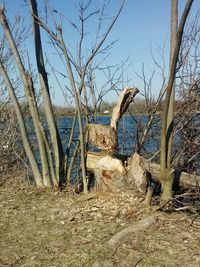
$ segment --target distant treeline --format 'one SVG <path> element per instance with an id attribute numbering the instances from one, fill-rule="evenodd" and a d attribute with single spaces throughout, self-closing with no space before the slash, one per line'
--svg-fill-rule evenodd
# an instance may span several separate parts
<path id="1" fill-rule="evenodd" d="M 144 99 L 137 99 L 130 105 L 128 111 L 126 112 L 129 112 L 133 114 L 148 114 L 155 107 L 156 103 L 152 102 L 147 103 Z M 76 112 L 74 107 L 66 107 L 55 105 L 53 107 L 56 116 L 71 116 L 75 114 Z M 102 101 L 102 102 L 95 111 L 96 114 L 111 114 L 116 104 L 116 102 L 109 103 L 105 101 Z M 0 117 L 14 117 L 15 113 L 11 103 L 8 105 L 4 106 L 4 108 L 0 110 Z M 175 106 L 174 104 L 175 112 L 176 113 L 184 112 L 185 101 L 175 101 Z M 28 107 L 26 103 L 21 103 L 23 113 L 25 114 L 26 113 L 28 117 L 29 115 L 29 111 Z M 162 100 L 158 105 L 157 112 L 155 112 L 159 114 L 162 113 L 163 108 L 164 104 Z M 44 110 L 42 106 L 43 105 L 40 105 L 39 110 L 41 116 L 44 116 Z M 92 114 L 94 109 L 90 106 L 88 108 L 88 114 Z M 200 110 L 193 110 L 193 112 L 200 112 Z"/>
<path id="2" fill-rule="evenodd" d="M 137 99 L 130 105 L 128 111 L 126 112 L 129 112 L 133 114 L 147 114 L 152 110 L 153 110 L 156 104 L 156 103 L 152 101 L 153 102 L 147 103 L 145 100 L 141 99 Z M 96 110 L 97 115 L 98 114 L 111 114 L 116 104 L 116 102 L 108 103 L 104 101 L 99 106 Z M 71 107 L 66 107 L 54 106 L 54 109 L 57 116 L 73 115 L 75 112 L 75 108 Z M 175 108 L 175 113 L 180 113 L 184 112 L 185 101 L 175 101 L 174 110 Z M 164 103 L 165 102 L 161 101 L 158 106 L 157 111 L 158 114 L 161 114 L 163 109 Z M 92 107 L 89 107 L 88 110 L 90 114 L 92 113 L 93 109 Z M 200 111 L 200 110 L 193 110 L 194 112 L 197 111 L 196 112 Z"/>

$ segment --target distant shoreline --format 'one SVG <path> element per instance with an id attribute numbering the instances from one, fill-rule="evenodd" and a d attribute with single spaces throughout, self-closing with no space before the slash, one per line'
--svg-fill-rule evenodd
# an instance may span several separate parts
<path id="1" fill-rule="evenodd" d="M 130 114 L 126 112 L 126 113 L 123 114 L 123 116 L 129 116 L 133 115 L 132 116 L 136 115 L 143 116 L 148 116 L 148 113 L 134 113 Z M 108 114 L 102 113 L 97 113 L 96 116 L 107 117 L 111 117 L 112 115 L 112 113 L 106 113 Z M 72 117 L 76 114 L 64 114 L 58 115 L 60 114 L 55 114 L 56 117 L 66 117 L 64 116 L 70 117 Z M 161 117 L 162 115 L 162 113 L 160 112 L 158 112 L 154 115 Z M 200 111 L 195 111 L 197 112 L 193 112 L 194 114 L 199 115 L 200 113 Z M 179 114 L 175 112 L 175 115 L 177 115 Z M 84 117 L 87 115 L 81 115 Z"/>

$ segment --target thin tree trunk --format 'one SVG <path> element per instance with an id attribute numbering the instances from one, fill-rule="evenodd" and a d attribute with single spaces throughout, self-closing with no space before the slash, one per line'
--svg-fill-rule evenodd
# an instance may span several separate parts
<path id="1" fill-rule="evenodd" d="M 1 61 L 0 62 L 0 72 L 4 80 L 11 99 L 12 99 L 13 103 L 16 113 L 20 129 L 22 138 L 23 145 L 30 164 L 32 169 L 35 182 L 37 187 L 43 186 L 43 182 L 42 179 L 36 160 L 31 147 L 26 128 L 25 124 L 20 105 L 16 96 L 13 88 L 7 73 Z"/>
<path id="2" fill-rule="evenodd" d="M 44 129 L 41 125 L 41 129 L 43 136 L 46 147 L 48 158 L 49 167 L 52 181 L 53 185 L 59 186 L 57 185 L 59 185 L 56 177 L 54 166 L 54 162 L 52 153 L 52 149 L 50 147 L 48 140 L 48 138 L 45 131 L 44 130 Z"/>
<path id="3" fill-rule="evenodd" d="M 175 91 L 175 80 L 174 82 L 171 95 L 170 97 L 169 108 L 169 109 L 167 121 L 167 130 L 169 133 L 169 142 L 168 146 L 167 163 L 167 167 L 170 168 L 171 163 L 172 151 L 173 133 L 174 115 L 174 111 Z M 171 0 L 171 29 L 170 48 L 170 60 L 169 64 L 171 67 L 173 55 L 176 43 L 176 33 L 178 26 L 178 0 Z"/>
<path id="4" fill-rule="evenodd" d="M 83 127 L 81 109 L 81 101 L 79 91 L 77 90 L 70 61 L 67 48 L 64 42 L 62 37 L 62 33 L 60 33 L 60 40 L 63 50 L 67 65 L 67 69 L 69 76 L 70 81 L 75 98 L 77 111 L 78 115 L 79 128 L 80 136 L 80 141 L 81 161 L 82 172 L 83 184 L 83 189 L 84 193 L 87 193 L 88 191 L 88 183 L 86 173 L 86 160 L 85 145 L 85 141 Z"/>
<path id="5" fill-rule="evenodd" d="M 70 133 L 68 142 L 65 155 L 65 177 L 68 177 L 69 170 L 68 168 L 69 163 L 70 165 L 69 161 L 71 148 L 73 140 L 74 133 L 76 124 L 76 118 L 77 120 L 76 114 L 75 112 L 72 123 L 72 125 Z M 68 178 L 66 178 L 67 180 L 68 182 Z M 70 160 L 71 162 L 71 159 Z M 70 174 L 71 176 L 71 173 Z"/>
<path id="6" fill-rule="evenodd" d="M 170 136 L 169 131 L 171 129 L 167 129 L 167 119 L 169 111 L 169 104 L 175 78 L 178 59 L 180 49 L 181 45 L 183 32 L 185 23 L 191 7 L 193 2 L 193 0 L 188 0 L 182 15 L 178 30 L 176 34 L 176 42 L 171 63 L 170 73 L 168 83 L 166 90 L 166 94 L 165 103 L 162 119 L 161 136 L 161 154 L 160 158 L 161 170 L 161 178 L 163 191 L 163 198 L 166 199 L 170 199 L 171 197 L 171 190 L 169 190 L 168 186 L 171 186 L 172 183 L 168 181 L 171 179 L 172 181 L 172 177 L 170 174 L 169 176 L 170 170 L 168 169 L 167 160 L 169 140 L 168 136 L 169 137 Z M 165 189 L 165 185 L 166 183 L 166 187 Z M 166 195 L 165 193 L 166 190 Z"/>
<path id="7" fill-rule="evenodd" d="M 72 173 L 72 171 L 75 161 L 76 158 L 78 153 L 80 143 L 78 140 L 77 142 L 72 155 L 70 161 L 67 172 L 67 181 L 70 182 Z"/>
<path id="8" fill-rule="evenodd" d="M 52 142 L 55 160 L 55 164 L 56 174 L 57 183 L 59 183 L 61 178 L 61 182 L 64 182 L 64 167 L 63 165 L 64 155 L 62 146 L 61 141 L 56 124 L 54 115 L 50 96 L 49 89 L 47 74 L 45 68 L 43 56 L 42 46 L 39 26 L 36 18 L 38 17 L 37 4 L 36 0 L 30 0 L 30 5 L 31 11 L 33 15 L 33 29 L 35 41 L 35 48 L 37 65 L 38 69 L 41 88 L 42 96 L 43 96 L 45 116 L 46 116 Z"/>
<path id="9" fill-rule="evenodd" d="M 162 193 L 162 198 L 164 199 L 171 198 L 172 196 L 173 176 L 171 172 L 167 170 L 170 170 L 171 166 L 172 151 L 173 135 L 174 114 L 175 89 L 175 79 L 172 87 L 172 91 L 170 95 L 169 108 L 167 118 L 167 126 L 166 135 L 167 143 L 166 160 L 166 164 L 167 168 L 166 172 L 166 180 L 162 185 L 163 192 Z M 174 51 L 176 43 L 176 33 L 178 25 L 178 0 L 171 0 L 171 30 L 170 47 L 170 51 L 169 72 L 170 70 Z"/>

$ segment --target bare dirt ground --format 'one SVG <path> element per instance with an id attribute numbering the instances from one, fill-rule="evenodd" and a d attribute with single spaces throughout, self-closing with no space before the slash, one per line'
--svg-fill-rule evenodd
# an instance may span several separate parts
<path id="1" fill-rule="evenodd" d="M 82 195 L 74 196 L 70 193 L 47 190 L 37 190 L 20 181 L 14 182 L 15 177 L 21 175 L 16 173 L 4 182 L 0 187 L 0 267 L 7 266 L 88 266 L 96 267 L 105 266 L 149 266 L 183 266 L 200 267 L 200 217 L 199 213 L 167 212 L 158 212 L 153 209 L 145 208 L 141 202 L 142 199 L 135 195 L 130 190 L 116 195 L 108 195 L 100 196 L 92 192 L 87 196 Z M 109 246 L 108 241 L 117 233 L 131 226 L 138 225 L 143 218 L 153 218 L 153 224 L 145 229 L 131 232 L 118 242 L 116 246 Z"/>

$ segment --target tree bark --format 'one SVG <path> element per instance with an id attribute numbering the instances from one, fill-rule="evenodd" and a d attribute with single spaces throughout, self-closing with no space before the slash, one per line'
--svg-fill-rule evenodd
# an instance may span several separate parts
<path id="1" fill-rule="evenodd" d="M 167 167 L 170 168 L 171 163 L 172 151 L 173 133 L 174 115 L 174 111 L 175 91 L 175 79 L 174 82 L 172 90 L 170 97 L 169 108 L 169 110 L 167 118 L 167 129 L 169 141 L 168 142 L 168 147 L 167 152 L 168 150 L 167 157 Z M 170 48 L 170 59 L 169 64 L 171 67 L 173 55 L 176 43 L 176 33 L 178 25 L 178 0 L 171 0 L 171 29 Z"/>
<path id="2" fill-rule="evenodd" d="M 172 88 L 171 95 L 170 93 L 169 107 L 167 116 L 166 137 L 166 167 L 167 167 L 165 175 L 167 180 L 163 182 L 162 187 L 162 197 L 165 201 L 165 199 L 170 199 L 172 198 L 172 194 L 173 176 L 170 171 L 172 154 L 173 132 L 174 116 L 174 112 L 175 90 L 175 79 L 174 77 L 174 82 Z M 171 31 L 170 46 L 170 50 L 169 73 L 171 67 L 173 55 L 176 43 L 176 34 L 178 23 L 178 0 L 171 0 Z"/>
<path id="3" fill-rule="evenodd" d="M 45 68 L 43 56 L 42 46 L 39 26 L 36 18 L 38 17 L 37 4 L 36 0 L 30 0 L 30 8 L 33 15 L 32 17 L 33 21 L 33 29 L 35 45 L 36 58 L 39 75 L 40 82 L 42 95 L 43 96 L 45 116 L 46 116 L 52 142 L 55 161 L 56 176 L 57 184 L 61 182 L 62 183 L 64 183 L 64 155 L 60 137 L 58 131 L 54 115 L 50 96 L 49 89 L 47 74 Z"/>

